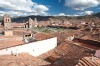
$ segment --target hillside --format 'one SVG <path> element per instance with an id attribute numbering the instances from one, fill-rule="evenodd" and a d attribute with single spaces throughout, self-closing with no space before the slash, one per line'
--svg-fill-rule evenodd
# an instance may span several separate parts
<path id="1" fill-rule="evenodd" d="M 100 12 L 93 15 L 94 16 L 95 16 L 100 18 Z"/>
<path id="2" fill-rule="evenodd" d="M 15 22 L 25 22 L 30 18 L 34 20 L 36 17 L 38 21 L 44 21 L 50 19 L 48 18 L 52 18 L 52 16 L 36 16 L 32 15 L 32 16 L 23 17 L 13 18 L 12 21 Z"/>
<path id="3" fill-rule="evenodd" d="M 88 20 L 92 19 L 90 20 L 100 19 L 100 12 L 95 14 L 90 15 L 80 16 L 75 17 L 63 16 L 35 16 L 33 15 L 25 17 L 20 17 L 12 19 L 13 22 L 21 22 L 26 21 L 30 18 L 32 18 L 34 21 L 34 18 L 37 18 L 38 21 L 44 21 L 50 19 L 50 18 L 53 19 L 66 20 L 66 19 L 69 20 L 78 20 L 82 19 L 83 21 L 83 19 Z"/>
<path id="4" fill-rule="evenodd" d="M 56 19 L 63 20 L 67 19 L 68 20 L 77 20 L 81 19 L 90 20 L 90 19 L 95 20 L 95 18 L 96 18 L 100 19 L 100 12 L 95 14 L 90 15 L 80 16 L 71 17 L 67 16 L 38 16 L 40 15 L 36 16 L 32 15 L 31 16 L 19 17 L 14 17 L 12 18 L 12 22 L 25 22 L 30 18 L 32 18 L 34 21 L 34 18 L 37 18 L 38 21 L 45 21 L 51 18 L 52 19 Z M 2 17 L 0 15 L 0 23 L 2 21 Z"/>

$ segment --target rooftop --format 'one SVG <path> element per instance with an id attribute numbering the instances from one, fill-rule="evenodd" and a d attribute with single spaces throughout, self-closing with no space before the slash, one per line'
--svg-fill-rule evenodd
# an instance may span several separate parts
<path id="1" fill-rule="evenodd" d="M 96 50 L 100 48 L 100 42 L 87 39 L 87 40 L 76 38 L 72 41 L 74 41 L 74 44 L 85 47 Z"/>
<path id="2" fill-rule="evenodd" d="M 17 56 L 11 55 L 6 55 L 0 56 L 0 66 L 36 66 L 43 65 L 41 66 L 46 65 L 51 63 L 45 61 L 42 59 L 36 58 L 26 53 L 22 53 Z"/>
<path id="3" fill-rule="evenodd" d="M 78 64 L 75 66 L 100 66 L 100 59 L 95 57 L 85 57 L 81 59 L 80 59 Z"/>
<path id="4" fill-rule="evenodd" d="M 19 45 L 24 44 L 23 40 L 22 42 L 22 37 L 16 36 L 0 36 L 1 40 L 0 38 L 0 49 L 6 48 Z M 15 39 L 15 37 L 16 37 L 16 38 Z"/>
<path id="5" fill-rule="evenodd" d="M 37 33 L 35 34 L 34 35 L 35 39 L 38 40 L 42 40 L 51 38 L 52 36 L 49 35 L 45 33 Z"/>
<path id="6" fill-rule="evenodd" d="M 12 23 L 12 26 L 15 27 L 24 27 L 25 23 Z"/>
<path id="7" fill-rule="evenodd" d="M 93 50 L 89 50 L 91 49 L 86 48 L 76 45 L 75 45 L 71 43 L 62 42 L 61 44 L 54 49 L 53 49 L 51 54 L 50 52 L 52 51 L 46 53 L 46 54 L 42 55 L 42 58 L 44 58 L 44 60 L 51 63 L 52 64 L 46 65 L 44 66 L 76 66 L 74 65 L 78 64 L 79 60 L 80 59 L 87 56 L 87 57 L 91 56 L 92 53 L 90 53 L 95 51 Z M 49 54 L 47 57 L 47 53 Z"/>

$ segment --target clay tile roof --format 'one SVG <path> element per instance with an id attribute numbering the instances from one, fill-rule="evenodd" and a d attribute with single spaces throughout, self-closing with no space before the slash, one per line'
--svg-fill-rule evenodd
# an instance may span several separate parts
<path id="1" fill-rule="evenodd" d="M 12 26 L 16 27 L 21 26 L 25 26 L 25 23 L 12 23 Z"/>
<path id="2" fill-rule="evenodd" d="M 29 31 L 25 30 L 13 30 L 21 33 L 32 33 L 32 31 L 27 30 Z"/>
<path id="3" fill-rule="evenodd" d="M 22 41 L 9 41 L 5 40 L 7 41 L 0 41 L 0 49 L 11 47 L 16 46 L 23 44 L 25 43 Z"/>
<path id="4" fill-rule="evenodd" d="M 73 36 L 73 33 L 68 33 L 67 36 Z"/>
<path id="5" fill-rule="evenodd" d="M 79 59 L 79 63 L 75 66 L 79 65 L 78 66 L 82 65 L 83 66 L 100 66 L 100 62 L 99 64 L 100 60 L 100 59 L 95 57 L 83 57 L 80 61 Z"/>
<path id="6" fill-rule="evenodd" d="M 1 40 L 0 38 L 0 49 L 6 48 L 19 45 L 24 44 L 23 40 L 22 42 L 22 37 L 18 36 L 0 36 Z M 16 38 L 15 39 L 15 37 L 16 37 Z M 20 39 L 17 39 L 18 38 Z"/>
<path id="7" fill-rule="evenodd" d="M 86 36 L 81 37 L 81 39 L 91 39 L 93 38 L 89 35 L 84 35 Z"/>
<path id="8" fill-rule="evenodd" d="M 36 40 L 42 40 L 51 38 L 51 36 L 44 33 L 36 33 L 34 36 Z"/>

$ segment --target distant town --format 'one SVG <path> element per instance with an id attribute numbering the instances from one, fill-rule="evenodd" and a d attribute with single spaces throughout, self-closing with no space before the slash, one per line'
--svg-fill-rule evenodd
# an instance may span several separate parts
<path id="1" fill-rule="evenodd" d="M 100 66 L 100 18 L 92 15 L 88 16 L 69 17 L 65 16 L 52 16 L 46 17 L 39 16 L 39 18 L 38 18 L 34 16 L 34 19 L 31 15 L 31 17 L 27 17 L 26 20 L 21 20 L 24 22 L 13 22 L 14 18 L 12 19 L 10 15 L 10 14 L 5 13 L 5 14 L 0 22 L 0 66 Z M 19 20 L 16 18 L 15 18 L 15 19 Z M 44 18 L 44 20 L 40 20 L 43 19 Z"/>

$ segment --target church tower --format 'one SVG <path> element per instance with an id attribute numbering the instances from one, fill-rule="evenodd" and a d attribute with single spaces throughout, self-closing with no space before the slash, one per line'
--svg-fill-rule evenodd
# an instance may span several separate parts
<path id="1" fill-rule="evenodd" d="M 34 18 L 34 27 L 37 27 L 38 26 L 37 19 L 38 18 Z"/>
<path id="2" fill-rule="evenodd" d="M 30 17 L 28 23 L 29 28 L 32 28 L 33 26 L 33 21 Z"/>
<path id="3" fill-rule="evenodd" d="M 5 29 L 12 29 L 11 20 L 11 19 L 10 15 L 6 14 L 5 14 L 3 18 L 3 25 Z"/>

